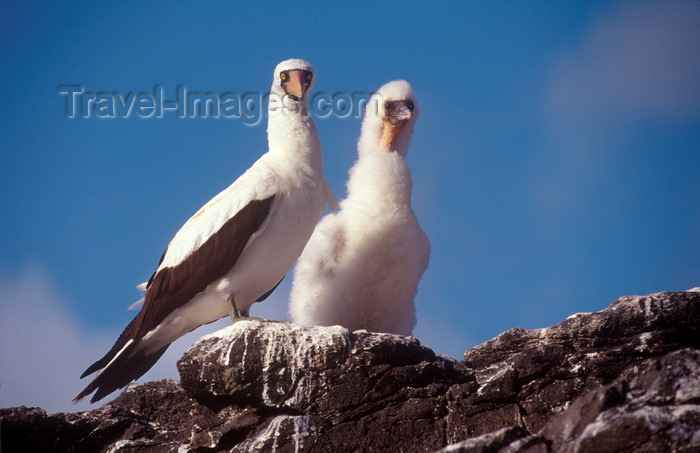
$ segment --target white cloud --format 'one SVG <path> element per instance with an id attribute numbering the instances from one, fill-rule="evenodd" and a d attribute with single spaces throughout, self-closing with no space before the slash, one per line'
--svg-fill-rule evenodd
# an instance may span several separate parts
<path id="1" fill-rule="evenodd" d="M 592 22 L 575 45 L 567 50 L 554 61 L 543 99 L 543 123 L 549 143 L 536 158 L 532 200 L 545 221 L 542 230 L 559 228 L 561 222 L 568 222 L 573 211 L 589 205 L 601 183 L 611 180 L 610 168 L 623 157 L 619 154 L 647 124 L 681 125 L 693 124 L 700 120 L 700 6 L 698 1 L 673 0 L 665 1 L 634 1 L 620 1 Z"/>
<path id="2" fill-rule="evenodd" d="M 0 407 L 9 407 L 21 405 L 42 407 L 50 412 L 85 410 L 88 406 L 84 404 L 72 405 L 71 400 L 80 391 L 83 384 L 78 378 L 86 362 L 86 357 L 96 357 L 110 346 L 110 339 L 104 335 L 96 335 L 79 329 L 78 323 L 65 311 L 65 305 L 44 272 L 38 268 L 25 269 L 17 276 L 0 275 Z"/>
<path id="3" fill-rule="evenodd" d="M 562 57 L 554 67 L 551 88 L 546 101 L 548 111 L 552 119 L 568 121 L 579 121 L 604 123 L 612 119 L 619 121 L 631 115 L 634 119 L 640 115 L 652 115 L 682 118 L 700 114 L 700 9 L 700 3 L 686 0 L 654 1 L 635 1 L 622 3 L 592 24 L 577 47 Z"/>

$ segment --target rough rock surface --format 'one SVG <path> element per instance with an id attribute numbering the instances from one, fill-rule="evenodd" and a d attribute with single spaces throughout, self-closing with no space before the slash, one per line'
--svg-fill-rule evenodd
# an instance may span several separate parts
<path id="1" fill-rule="evenodd" d="M 149 452 L 184 451 L 264 451 L 339 452 L 352 451 L 535 452 L 700 452 L 700 289 L 688 291 L 621 298 L 601 312 L 575 315 L 552 327 L 534 330 L 512 329 L 466 352 L 462 362 L 436 354 L 413 338 L 348 330 L 338 327 L 302 327 L 287 323 L 243 321 L 199 340 L 178 362 L 182 383 L 164 380 L 129 386 L 118 398 L 91 412 L 48 414 L 39 408 L 0 408 L 0 448 L 3 453 L 22 451 L 110 451 Z"/>

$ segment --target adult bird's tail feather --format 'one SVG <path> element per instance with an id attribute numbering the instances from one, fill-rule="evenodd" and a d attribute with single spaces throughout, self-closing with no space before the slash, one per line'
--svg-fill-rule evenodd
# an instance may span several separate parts
<path id="1" fill-rule="evenodd" d="M 98 370 L 102 369 L 89 385 L 72 401 L 76 403 L 86 396 L 97 390 L 89 402 L 93 403 L 116 390 L 124 387 L 133 380 L 137 379 L 147 372 L 164 353 L 167 349 L 169 344 L 154 352 L 146 353 L 139 348 L 141 341 L 131 338 L 132 331 L 138 318 L 134 318 L 125 329 L 107 354 L 87 368 L 85 372 L 81 375 L 81 379 Z"/>
<path id="2" fill-rule="evenodd" d="M 135 328 L 137 317 L 132 320 L 122 332 L 110 350 L 100 359 L 91 365 L 84 371 L 80 377 L 82 379 L 98 370 L 103 368 L 116 357 L 120 350 L 122 350 L 127 343 L 132 332 Z"/>

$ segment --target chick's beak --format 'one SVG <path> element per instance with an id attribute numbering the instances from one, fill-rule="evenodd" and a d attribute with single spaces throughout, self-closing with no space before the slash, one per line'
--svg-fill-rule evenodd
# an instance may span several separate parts
<path id="1" fill-rule="evenodd" d="M 396 104 L 386 115 L 387 119 L 391 124 L 395 125 L 398 123 L 403 123 L 411 118 L 412 111 L 405 102 L 401 102 Z"/>
<path id="2" fill-rule="evenodd" d="M 398 101 L 389 101 L 385 103 L 384 122 L 380 142 L 381 147 L 390 151 L 394 151 L 400 133 L 403 127 L 411 117 L 414 109 L 414 105 L 412 101 L 408 100 L 400 100 Z"/>

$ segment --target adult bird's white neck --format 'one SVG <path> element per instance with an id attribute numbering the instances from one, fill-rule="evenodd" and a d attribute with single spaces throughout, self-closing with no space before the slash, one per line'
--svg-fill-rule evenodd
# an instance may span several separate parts
<path id="1" fill-rule="evenodd" d="M 309 170 L 317 174 L 322 174 L 323 161 L 322 154 L 322 148 L 314 122 L 307 112 L 305 102 L 295 102 L 297 109 L 286 108 L 269 112 L 268 136 L 269 152 L 273 155 L 285 155 L 284 159 L 297 164 L 303 163 L 310 166 Z"/>

